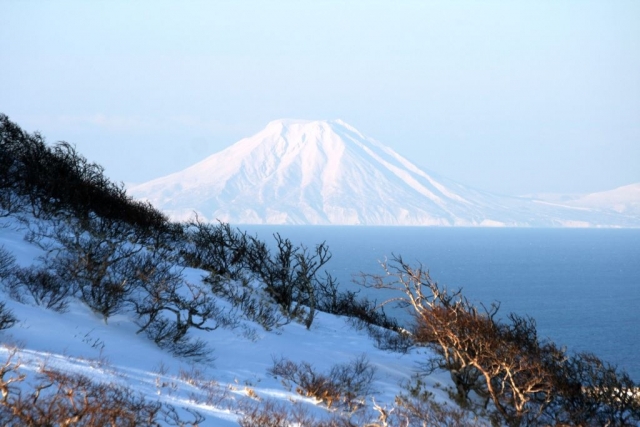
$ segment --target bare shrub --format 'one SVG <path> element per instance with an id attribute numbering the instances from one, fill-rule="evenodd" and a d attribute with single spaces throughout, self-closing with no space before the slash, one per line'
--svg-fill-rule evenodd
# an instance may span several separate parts
<path id="1" fill-rule="evenodd" d="M 187 408 L 182 409 L 189 414 L 190 418 L 189 420 L 185 420 L 178 412 L 174 406 L 165 404 L 162 410 L 163 420 L 166 425 L 174 427 L 199 427 L 206 419 L 202 414 L 194 410 Z"/>
<path id="2" fill-rule="evenodd" d="M 415 426 L 469 427 L 476 426 L 489 426 L 489 422 L 483 422 L 473 417 L 459 409 L 447 404 L 440 404 L 431 400 L 425 400 L 413 398 L 402 395 L 397 397 L 393 409 L 387 412 L 384 417 L 385 425 L 392 426 L 398 426 L 402 425 Z"/>
<path id="3" fill-rule="evenodd" d="M 365 327 L 370 338 L 374 340 L 374 345 L 381 350 L 386 350 L 405 354 L 415 345 L 411 335 L 401 328 L 397 328 L 396 330 L 389 329 L 370 324 L 366 324 Z"/>
<path id="4" fill-rule="evenodd" d="M 421 375 L 415 375 L 403 385 L 405 392 L 396 396 L 394 404 L 390 407 L 382 407 L 374 403 L 374 408 L 379 414 L 378 426 L 434 426 L 455 427 L 488 426 L 488 421 L 483 421 L 474 414 L 449 403 L 439 403 L 435 401 L 433 393 L 428 391 Z"/>
<path id="5" fill-rule="evenodd" d="M 357 330 L 365 330 L 373 341 L 376 347 L 382 350 L 387 350 L 402 353 L 407 353 L 415 344 L 413 335 L 405 329 L 399 326 L 396 320 L 388 317 L 384 311 L 384 307 L 380 307 L 376 302 L 365 298 L 360 298 L 349 302 L 345 307 L 345 312 L 339 313 L 348 316 L 350 324 Z"/>
<path id="6" fill-rule="evenodd" d="M 0 386 L 3 396 L 1 403 L 0 419 L 4 424 L 29 426 L 62 425 L 95 426 L 100 425 L 137 426 L 155 426 L 161 407 L 160 403 L 146 401 L 141 397 L 135 395 L 130 389 L 112 384 L 95 383 L 86 376 L 45 369 L 41 370 L 37 377 L 37 381 L 28 390 L 23 387 L 17 387 L 16 384 L 25 380 L 26 376 L 18 371 L 20 364 L 9 359 L 0 370 Z"/>
<path id="7" fill-rule="evenodd" d="M 564 380 L 559 387 L 560 399 L 549 418 L 560 424 L 588 425 L 633 426 L 640 424 L 640 386 L 630 378 L 626 372 L 621 372 L 614 366 L 601 360 L 596 356 L 590 353 L 580 353 L 569 358 L 558 375 Z"/>
<path id="8" fill-rule="evenodd" d="M 0 283 L 5 280 L 12 276 L 16 267 L 15 262 L 15 258 L 4 246 L 0 246 Z"/>
<path id="9" fill-rule="evenodd" d="M 188 265 L 210 271 L 209 282 L 214 285 L 231 280 L 245 281 L 257 277 L 263 285 L 267 294 L 283 311 L 288 318 L 302 320 L 309 329 L 315 316 L 318 294 L 336 284 L 328 273 L 323 279 L 317 272 L 332 258 L 325 243 L 318 244 L 313 251 L 304 246 L 294 246 L 291 241 L 275 233 L 276 247 L 272 254 L 266 244 L 255 237 L 250 237 L 245 233 L 233 229 L 226 223 L 212 224 L 202 223 L 197 216 L 194 221 L 186 224 L 184 233 L 187 243 L 180 251 L 182 257 Z M 265 314 L 264 306 L 256 305 L 255 302 L 243 299 L 248 306 L 246 313 L 259 309 Z M 266 321 L 271 322 L 268 315 Z"/>
<path id="10" fill-rule="evenodd" d="M 290 421 L 291 416 L 288 409 L 285 405 L 276 403 L 270 400 L 262 404 L 251 405 L 250 407 L 245 407 L 245 412 L 238 422 L 241 427 L 290 427 L 294 424 Z"/>
<path id="11" fill-rule="evenodd" d="M 170 350 L 173 354 L 184 357 L 207 359 L 210 352 L 205 342 L 199 339 L 192 340 L 188 335 L 190 329 L 211 331 L 221 327 L 234 327 L 238 321 L 217 305 L 209 290 L 205 286 L 188 283 L 183 279 L 180 271 L 171 264 L 157 259 L 152 256 L 141 259 L 137 264 L 137 273 L 133 281 L 136 285 L 136 291 L 130 301 L 138 318 L 137 322 L 140 327 L 138 333 L 144 333 L 160 347 Z"/>
<path id="12" fill-rule="evenodd" d="M 90 213 L 86 218 L 70 217 L 59 217 L 50 224 L 43 226 L 34 225 L 29 236 L 30 240 L 40 245 L 48 252 L 44 263 L 65 282 L 72 286 L 76 295 L 94 311 L 102 315 L 106 321 L 112 315 L 122 311 L 133 289 L 133 285 L 128 274 L 131 270 L 132 257 L 144 248 L 135 244 L 140 235 L 134 228 L 123 222 L 104 219 Z"/>
<path id="13" fill-rule="evenodd" d="M 342 399 L 347 406 L 353 408 L 364 404 L 364 399 L 372 393 L 372 383 L 374 379 L 376 370 L 369 362 L 365 355 L 363 354 L 346 363 L 333 366 L 329 372 L 329 376 L 333 382 L 337 384 L 342 391 Z"/>
<path id="14" fill-rule="evenodd" d="M 325 419 L 320 419 L 309 414 L 301 405 L 297 404 L 288 405 L 270 400 L 263 402 L 240 405 L 243 414 L 238 422 L 241 427 L 296 427 L 300 426 L 309 427 L 357 427 L 361 426 L 370 427 L 378 427 L 378 425 L 367 423 L 353 423 L 346 417 L 335 414 Z"/>
<path id="15" fill-rule="evenodd" d="M 249 243 L 246 233 L 241 232 L 222 222 L 215 224 L 204 223 L 196 216 L 194 220 L 189 222 L 185 226 L 185 236 L 188 243 L 181 251 L 181 255 L 189 266 L 206 270 L 214 276 L 228 277 L 232 279 L 241 279 L 244 271 L 247 267 L 247 255 Z"/>
<path id="16" fill-rule="evenodd" d="M 557 423 L 598 424 L 603 417 L 614 424 L 638 419 L 637 406 L 630 397 L 638 386 L 624 375 L 620 376 L 600 362 L 587 357 L 569 358 L 564 351 L 551 342 L 539 339 L 534 319 L 511 314 L 504 320 L 497 320 L 499 305 L 476 307 L 458 292 L 451 293 L 437 284 L 421 266 L 414 268 L 395 257 L 391 264 L 382 264 L 386 272 L 384 276 L 364 275 L 362 285 L 374 288 L 400 291 L 404 295 L 392 300 L 412 309 L 415 315 L 415 323 L 413 332 L 415 343 L 430 347 L 438 357 L 425 362 L 424 367 L 428 373 L 438 368 L 448 370 L 455 385 L 456 399 L 463 404 L 474 405 L 470 397 L 471 392 L 491 403 L 495 417 L 511 426 L 528 425 L 543 425 Z M 583 420 L 573 415 L 581 412 L 586 414 Z M 589 414 L 589 406 L 598 408 Z"/>
<path id="17" fill-rule="evenodd" d="M 207 377 L 204 372 L 194 365 L 193 364 L 189 370 L 180 369 L 178 375 L 177 379 L 193 387 L 195 389 L 189 395 L 189 399 L 194 402 L 209 405 L 218 405 L 227 399 L 228 395 L 228 390 L 220 385 L 216 380 Z"/>
<path id="18" fill-rule="evenodd" d="M 30 135 L 23 131 L 4 114 L 0 114 L 0 217 L 8 216 L 22 211 L 26 207 L 27 198 L 23 196 L 25 191 L 21 191 L 24 186 L 24 163 L 21 158 L 21 154 L 25 152 L 26 146 L 34 145 L 38 145 L 44 148 L 37 134 Z M 28 141 L 27 145 L 24 141 Z"/>
<path id="19" fill-rule="evenodd" d="M 186 358 L 202 361 L 213 361 L 212 351 L 204 340 L 197 338 L 194 339 L 177 325 L 166 318 L 158 318 L 145 329 L 145 334 L 161 348 L 167 350 L 176 356 Z"/>
<path id="20" fill-rule="evenodd" d="M 10 188 L 2 188 L 2 183 L 0 182 L 0 218 L 3 217 L 8 217 L 13 215 L 17 216 L 25 210 L 27 205 L 27 199 L 19 195 L 17 192 Z M 2 172 L 0 172 L 0 181 L 2 180 Z"/>
<path id="21" fill-rule="evenodd" d="M 35 376 L 34 381 L 29 382 L 27 376 L 20 371 L 20 362 L 15 360 L 17 351 L 13 349 L 0 369 L 0 391 L 2 395 L 0 402 L 0 424 L 5 425 L 16 425 L 33 427 L 58 425 L 63 426 L 69 425 L 90 427 L 97 426 L 107 426 L 156 427 L 162 423 L 173 426 L 196 426 L 204 420 L 203 416 L 194 411 L 189 411 L 193 420 L 184 420 L 172 406 L 146 400 L 127 387 L 112 383 L 104 383 L 96 382 L 84 375 L 67 373 L 42 367 Z"/>
<path id="22" fill-rule="evenodd" d="M 374 341 L 377 348 L 384 350 L 405 353 L 414 345 L 412 335 L 399 326 L 396 320 L 387 316 L 383 306 L 379 306 L 377 301 L 359 296 L 359 291 L 340 291 L 336 281 L 329 277 L 326 281 L 319 283 L 316 291 L 318 295 L 318 309 L 322 311 L 337 315 L 347 316 L 351 324 L 358 330 L 365 330 Z"/>
<path id="23" fill-rule="evenodd" d="M 272 367 L 268 372 L 272 375 L 281 378 L 284 385 L 289 388 L 295 383 L 297 393 L 307 397 L 313 397 L 323 402 L 330 408 L 335 403 L 343 406 L 353 411 L 364 405 L 364 400 L 371 392 L 371 387 L 375 373 L 375 369 L 368 361 L 365 356 L 361 355 L 349 363 L 339 364 L 332 367 L 328 373 L 320 373 L 315 370 L 312 365 L 306 362 L 296 363 L 284 358 L 275 359 Z"/>
<path id="24" fill-rule="evenodd" d="M 266 330 L 269 331 L 288 323 L 288 319 L 281 315 L 280 307 L 274 303 L 272 299 L 261 290 L 253 286 L 246 279 L 238 280 L 234 280 L 217 276 L 209 276 L 205 280 L 211 287 L 212 292 L 230 302 L 234 307 L 242 312 L 247 319 L 260 325 Z"/>
<path id="25" fill-rule="evenodd" d="M 11 294 L 15 296 L 18 301 L 25 303 L 31 303 L 60 312 L 65 312 L 68 307 L 68 297 L 72 295 L 72 290 L 68 282 L 64 280 L 59 276 L 45 267 L 16 268 L 15 277 L 11 285 Z"/>
<path id="26" fill-rule="evenodd" d="M 436 284 L 422 268 L 412 268 L 397 257 L 391 267 L 385 266 L 388 274 L 395 282 L 385 282 L 385 278 L 378 276 L 369 285 L 379 288 L 401 289 L 405 295 L 400 302 L 410 305 L 416 312 L 416 341 L 430 346 L 439 356 L 437 367 L 449 370 L 461 401 L 467 401 L 471 390 L 492 400 L 498 413 L 510 423 L 517 425 L 529 414 L 539 413 L 538 408 L 548 404 L 553 391 L 553 375 L 546 367 L 543 360 L 528 351 L 522 352 L 522 345 L 531 351 L 540 349 L 531 323 L 525 319 L 510 328 L 493 321 L 499 307 L 493 306 L 488 310 L 480 311 L 457 293 L 450 294 Z M 546 396 L 543 401 L 538 404 L 539 396 Z"/>
<path id="27" fill-rule="evenodd" d="M 16 355 L 16 349 L 11 349 L 4 365 L 0 366 L 0 392 L 2 396 L 3 407 L 12 395 L 19 392 L 17 384 L 23 381 L 26 377 L 26 375 L 19 372 L 20 365 L 19 361 L 15 361 Z M 0 420 L 2 420 L 2 415 L 0 415 Z"/>
<path id="28" fill-rule="evenodd" d="M 6 302 L 0 302 L 0 330 L 8 329 L 15 325 L 17 319 L 14 315 L 12 311 L 6 308 Z"/>
<path id="29" fill-rule="evenodd" d="M 249 268 L 261 281 L 265 286 L 265 290 L 284 311 L 289 318 L 302 320 L 309 329 L 315 317 L 317 298 L 316 290 L 328 281 L 334 280 L 327 273 L 324 279 L 318 276 L 319 270 L 331 259 L 331 254 L 325 242 L 317 245 L 313 251 L 304 246 L 294 246 L 292 242 L 276 233 L 275 236 L 277 248 L 272 256 L 265 243 L 251 237 L 247 255 Z"/>

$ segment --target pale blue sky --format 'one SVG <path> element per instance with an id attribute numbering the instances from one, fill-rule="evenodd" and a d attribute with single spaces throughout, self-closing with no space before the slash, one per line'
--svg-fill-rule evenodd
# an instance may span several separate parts
<path id="1" fill-rule="evenodd" d="M 269 121 L 281 118 L 342 119 L 427 169 L 477 188 L 505 194 L 540 192 L 592 192 L 640 182 L 640 1 L 403 1 L 114 1 L 6 1 L 0 1 L 0 110 L 29 131 L 40 130 L 51 143 L 61 139 L 75 144 L 86 157 L 102 165 L 115 181 L 140 182 L 177 171 L 263 128 Z"/>

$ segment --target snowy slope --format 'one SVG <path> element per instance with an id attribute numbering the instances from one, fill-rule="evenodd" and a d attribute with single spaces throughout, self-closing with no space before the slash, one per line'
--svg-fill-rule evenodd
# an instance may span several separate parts
<path id="1" fill-rule="evenodd" d="M 521 198 L 496 196 L 429 174 L 381 143 L 366 136 L 342 121 L 276 120 L 252 137 L 246 138 L 184 170 L 131 188 L 129 194 L 147 200 L 176 219 L 182 220 L 191 217 L 194 211 L 202 218 L 212 221 L 219 220 L 230 223 L 273 224 L 414 225 L 471 226 L 640 226 L 640 217 L 623 213 L 595 211 L 581 206 L 563 206 Z"/>
<path id="2" fill-rule="evenodd" d="M 604 212 L 609 211 L 631 216 L 640 217 L 640 183 L 637 183 L 616 188 L 612 190 L 580 195 L 542 195 L 538 197 L 542 200 L 570 207 L 574 207 L 595 210 L 599 210 Z"/>
<path id="3" fill-rule="evenodd" d="M 400 382 L 408 379 L 426 355 L 423 350 L 403 355 L 376 349 L 365 332 L 356 330 L 343 318 L 320 313 L 309 331 L 299 324 L 292 323 L 269 332 L 250 322 L 244 321 L 242 327 L 195 333 L 213 349 L 213 361 L 209 363 L 195 363 L 175 357 L 160 349 L 143 335 L 135 334 L 138 327 L 129 315 L 124 314 L 112 316 L 107 323 L 80 302 L 72 302 L 67 313 L 59 313 L 40 307 L 22 304 L 10 299 L 0 286 L 0 301 L 4 301 L 19 322 L 11 328 L 0 332 L 0 366 L 4 365 L 11 353 L 17 348 L 13 361 L 21 364 L 21 371 L 32 378 L 43 367 L 86 375 L 96 381 L 127 386 L 151 401 L 159 401 L 174 406 L 185 419 L 189 421 L 189 414 L 185 409 L 197 411 L 207 419 L 200 426 L 235 426 L 246 405 L 270 400 L 286 405 L 296 403 L 316 417 L 326 417 L 338 409 L 330 409 L 312 398 L 302 397 L 293 390 L 286 389 L 279 380 L 267 373 L 275 358 L 284 357 L 296 362 L 309 362 L 322 373 L 334 364 L 348 362 L 364 353 L 376 371 L 373 389 L 376 403 L 383 406 L 392 404 L 395 396 L 401 391 Z M 3 219 L 0 225 L 0 245 L 16 256 L 18 264 L 22 266 L 37 264 L 42 251 L 23 240 L 24 230 L 15 229 L 16 224 Z M 425 379 L 430 386 L 450 384 L 447 374 L 438 374 Z M 188 281 L 199 282 L 206 272 L 188 269 L 185 274 Z M 447 402 L 447 393 L 440 388 L 431 387 L 438 401 Z"/>

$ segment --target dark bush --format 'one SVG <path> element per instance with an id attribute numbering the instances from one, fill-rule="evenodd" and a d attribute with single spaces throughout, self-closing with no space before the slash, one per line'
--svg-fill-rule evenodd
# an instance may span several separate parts
<path id="1" fill-rule="evenodd" d="M 376 346 L 381 349 L 405 353 L 414 345 L 412 336 L 397 323 L 396 319 L 389 317 L 386 313 L 383 305 L 379 305 L 376 301 L 360 296 L 358 291 L 340 291 L 337 282 L 329 276 L 325 281 L 319 282 L 316 289 L 318 310 L 329 313 L 348 317 L 355 328 L 360 330 L 364 329 L 374 341 Z"/>
<path id="2" fill-rule="evenodd" d="M 12 311 L 6 308 L 6 303 L 0 301 L 0 330 L 8 329 L 15 325 L 17 319 L 12 312 Z"/>
<path id="3" fill-rule="evenodd" d="M 103 316 L 106 320 L 111 316 L 123 310 L 135 285 L 132 279 L 136 269 L 134 256 L 143 250 L 142 246 L 136 243 L 139 236 L 136 229 L 125 223 L 91 215 L 87 218 L 63 217 L 47 222 L 44 226 L 32 229 L 30 239 L 48 251 L 45 261 L 46 266 L 58 276 L 59 280 L 69 285 L 77 296 L 93 310 Z"/>
<path id="4" fill-rule="evenodd" d="M 324 279 L 318 276 L 319 270 L 332 258 L 328 248 L 324 242 L 316 246 L 313 251 L 303 246 L 294 246 L 290 240 L 282 238 L 279 234 L 274 234 L 277 248 L 272 256 L 264 243 L 252 237 L 248 253 L 250 269 L 260 280 L 264 285 L 266 291 L 290 318 L 300 318 L 309 329 L 314 319 L 317 301 L 317 290 L 327 282 L 334 280 L 327 273 Z"/>
<path id="5" fill-rule="evenodd" d="M 37 133 L 30 134 L 22 130 L 5 115 L 0 114 L 0 206 L 1 212 L 10 212 L 27 207 L 38 217 L 49 218 L 63 211 L 79 218 L 84 218 L 92 214 L 114 221 L 121 221 L 149 233 L 165 232 L 169 226 L 167 217 L 147 203 L 136 201 L 126 195 L 123 185 L 112 183 L 104 174 L 103 168 L 81 156 L 71 144 L 60 142 L 51 147 L 47 146 L 43 137 Z"/>
<path id="6" fill-rule="evenodd" d="M 234 280 L 217 276 L 210 276 L 204 279 L 211 287 L 211 291 L 216 295 L 230 302 L 234 308 L 239 310 L 247 319 L 260 325 L 266 330 L 272 330 L 286 324 L 289 320 L 283 317 L 279 306 L 261 289 L 255 287 L 246 280 Z"/>
<path id="7" fill-rule="evenodd" d="M 0 246 L 0 283 L 13 276 L 16 268 L 15 262 L 15 258 L 4 246 Z"/>
<path id="8" fill-rule="evenodd" d="M 215 225 L 203 223 L 197 218 L 185 226 L 186 245 L 181 249 L 181 256 L 189 266 L 210 271 L 209 283 L 215 285 L 232 280 L 246 281 L 256 277 L 262 283 L 269 298 L 281 307 L 285 315 L 290 319 L 301 319 L 309 328 L 314 320 L 318 296 L 322 296 L 324 290 L 336 285 L 330 275 L 320 278 L 319 271 L 329 260 L 331 256 L 325 243 L 316 246 L 313 251 L 303 246 L 294 246 L 292 242 L 276 233 L 276 248 L 272 253 L 263 241 L 233 229 L 228 224 L 220 223 Z M 229 292 L 217 287 L 215 292 L 234 293 L 233 289 Z M 250 309 L 258 308 L 252 303 Z"/>
<path id="9" fill-rule="evenodd" d="M 621 372 L 615 367 L 601 360 L 591 353 L 580 353 L 570 357 L 559 369 L 558 376 L 561 380 L 558 391 L 559 397 L 555 407 L 550 411 L 549 418 L 560 424 L 618 426 L 635 426 L 640 424 L 640 387 L 625 372 Z"/>
<path id="10" fill-rule="evenodd" d="M 62 312 L 66 311 L 68 304 L 68 299 L 73 293 L 69 283 L 56 274 L 44 267 L 29 267 L 16 269 L 15 277 L 11 286 L 10 295 L 20 302 L 31 302 L 36 305 Z"/>
<path id="11" fill-rule="evenodd" d="M 356 329 L 365 329 L 369 336 L 374 342 L 375 347 L 382 350 L 386 350 L 405 354 L 416 345 L 412 335 L 407 331 L 399 327 L 397 327 L 390 329 L 378 326 L 356 318 L 351 318 L 351 322 Z"/>
<path id="12" fill-rule="evenodd" d="M 207 270 L 214 276 L 228 277 L 232 279 L 242 279 L 243 271 L 247 270 L 247 252 L 249 248 L 249 241 L 245 233 L 233 229 L 230 225 L 225 223 L 211 224 L 201 222 L 197 216 L 193 221 L 186 224 L 184 234 L 188 244 L 182 250 L 182 257 L 190 267 Z"/>
<path id="13" fill-rule="evenodd" d="M 209 290 L 203 286 L 189 283 L 184 280 L 179 269 L 169 262 L 150 255 L 140 255 L 133 258 L 136 274 L 130 279 L 136 290 L 129 300 L 137 317 L 137 322 L 140 327 L 138 334 L 143 332 L 159 346 L 168 349 L 178 356 L 206 359 L 210 351 L 202 340 L 191 340 L 188 335 L 190 329 L 211 331 L 221 327 L 233 327 L 238 321 L 217 305 Z"/>
<path id="14" fill-rule="evenodd" d="M 364 400 L 371 392 L 371 387 L 375 373 L 375 368 L 371 365 L 363 354 L 349 363 L 335 365 L 326 373 L 319 373 L 307 362 L 296 363 L 284 358 L 274 359 L 273 367 L 268 370 L 270 374 L 281 378 L 284 385 L 290 388 L 292 384 L 296 385 L 296 392 L 304 396 L 316 398 L 324 403 L 330 408 L 334 404 L 343 406 L 352 411 L 364 405 Z"/>
<path id="15" fill-rule="evenodd" d="M 387 316 L 383 306 L 379 306 L 377 302 L 364 297 L 358 297 L 358 292 L 350 291 L 338 291 L 337 286 L 332 280 L 325 283 L 334 283 L 332 287 L 326 286 L 320 289 L 319 304 L 318 309 L 325 312 L 349 317 L 351 322 L 356 329 L 366 330 L 378 348 L 405 353 L 413 346 L 413 338 L 409 333 L 399 326 L 396 320 Z"/>

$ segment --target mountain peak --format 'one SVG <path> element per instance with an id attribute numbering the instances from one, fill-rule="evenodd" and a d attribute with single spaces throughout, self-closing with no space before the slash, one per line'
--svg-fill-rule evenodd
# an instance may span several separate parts
<path id="1" fill-rule="evenodd" d="M 309 131 L 315 129 L 330 129 L 334 131 L 338 131 L 341 129 L 345 129 L 351 132 L 354 132 L 360 135 L 363 135 L 353 127 L 341 119 L 323 120 L 293 119 L 287 118 L 275 120 L 268 123 L 264 130 L 269 130 L 296 129 L 305 131 Z"/>
<path id="2" fill-rule="evenodd" d="M 317 125 L 331 126 L 332 124 L 347 125 L 343 121 L 339 119 L 331 120 L 321 120 L 303 119 L 284 118 L 280 119 L 274 120 L 267 124 L 266 128 L 278 126 L 284 127 L 295 126 L 304 126 L 302 127 Z"/>
<path id="3" fill-rule="evenodd" d="M 601 221 L 585 210 L 543 204 L 520 198 L 504 198 L 477 191 L 445 179 L 437 179 L 381 143 L 364 135 L 342 120 L 313 120 L 281 119 L 270 122 L 264 129 L 252 136 L 244 139 L 184 170 L 131 188 L 130 194 L 149 201 L 174 219 L 183 220 L 190 218 L 195 210 L 203 220 L 235 223 L 284 224 L 494 226 L 559 226 L 575 224 L 587 226 Z M 606 218 L 608 224 L 614 223 L 621 218 Z"/>
<path id="4" fill-rule="evenodd" d="M 285 119 L 280 119 L 269 122 L 265 128 L 251 139 L 258 137 L 268 140 L 273 139 L 277 139 L 291 147 L 302 145 L 316 144 L 324 149 L 335 150 L 336 146 L 341 146 L 347 144 L 353 144 L 355 140 L 369 144 L 374 143 L 372 139 L 366 137 L 354 127 L 340 119 L 326 120 L 314 120 L 292 119 L 289 118 Z"/>

